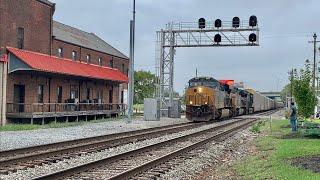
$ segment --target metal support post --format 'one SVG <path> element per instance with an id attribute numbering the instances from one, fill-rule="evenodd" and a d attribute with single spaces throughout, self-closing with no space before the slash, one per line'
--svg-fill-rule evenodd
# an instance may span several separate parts
<path id="1" fill-rule="evenodd" d="M 170 80 L 169 85 L 169 96 L 168 113 L 168 117 L 171 117 L 171 111 L 173 107 L 173 95 L 174 90 L 173 86 L 174 80 L 174 49 L 175 35 L 172 31 L 170 34 L 170 48 L 169 52 L 170 56 L 169 65 L 169 76 Z"/>
<path id="2" fill-rule="evenodd" d="M 129 80 L 128 103 L 128 118 L 127 123 L 131 123 L 132 118 L 133 114 L 133 107 L 134 89 L 134 58 L 135 32 L 135 12 L 136 14 L 135 5 L 135 0 L 133 0 L 133 20 L 130 21 L 130 52 L 129 71 Z"/>

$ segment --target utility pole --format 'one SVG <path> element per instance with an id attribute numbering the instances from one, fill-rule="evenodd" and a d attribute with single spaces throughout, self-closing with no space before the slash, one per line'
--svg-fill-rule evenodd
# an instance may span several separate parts
<path id="1" fill-rule="evenodd" d="M 316 58 L 316 54 L 317 50 L 316 47 L 317 43 L 320 42 L 320 41 L 318 41 L 317 40 L 317 36 L 315 32 L 313 36 L 313 41 L 309 41 L 309 43 L 313 43 L 314 47 L 314 55 L 313 70 L 313 88 L 315 92 L 316 90 L 316 68 L 317 70 L 316 66 L 317 68 Z"/>
<path id="2" fill-rule="evenodd" d="M 314 40 L 313 42 L 314 46 L 314 57 L 313 72 L 313 87 L 315 91 L 316 79 L 316 45 L 317 41 L 315 40 L 317 40 L 317 36 L 315 32 L 313 36 Z"/>
<path id="3" fill-rule="evenodd" d="M 290 97 L 291 95 L 290 101 L 292 104 L 293 100 L 293 76 L 294 70 L 292 69 L 290 73 L 290 90 L 291 88 L 290 93 Z"/>
<path id="4" fill-rule="evenodd" d="M 130 21 L 130 52 L 129 71 L 129 80 L 128 103 L 128 123 L 131 123 L 132 118 L 133 114 L 133 107 L 134 89 L 134 55 L 135 29 L 135 12 L 136 14 L 135 7 L 135 0 L 133 0 L 133 20 Z"/>

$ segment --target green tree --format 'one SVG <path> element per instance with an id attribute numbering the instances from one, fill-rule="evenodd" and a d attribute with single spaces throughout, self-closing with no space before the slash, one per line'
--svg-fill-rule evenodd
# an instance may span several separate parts
<path id="1" fill-rule="evenodd" d="M 143 104 L 145 98 L 153 97 L 155 93 L 156 83 L 156 76 L 149 71 L 136 71 L 134 74 L 135 87 L 134 88 L 134 104 Z"/>
<path id="2" fill-rule="evenodd" d="M 291 84 L 292 83 L 288 84 L 282 89 L 284 90 L 282 90 L 280 95 L 283 102 L 284 102 L 288 101 L 285 99 L 290 96 L 291 96 Z"/>
<path id="3" fill-rule="evenodd" d="M 301 69 L 299 75 L 297 72 L 296 74 L 293 81 L 293 94 L 296 102 L 298 106 L 298 111 L 299 115 L 304 116 L 302 117 L 309 118 L 314 112 L 314 108 L 317 104 L 317 100 L 315 92 L 311 85 L 312 75 L 311 71 L 310 70 L 310 65 L 307 61 L 304 69 Z"/>

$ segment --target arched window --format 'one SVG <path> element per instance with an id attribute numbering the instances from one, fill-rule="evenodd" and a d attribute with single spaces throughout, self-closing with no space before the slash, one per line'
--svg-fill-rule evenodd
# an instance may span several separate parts
<path id="1" fill-rule="evenodd" d="M 72 58 L 73 60 L 77 60 L 77 52 L 76 51 L 72 51 Z"/>
<path id="2" fill-rule="evenodd" d="M 98 60 L 100 66 L 102 66 L 102 59 L 101 56 Z"/>
<path id="3" fill-rule="evenodd" d="M 58 57 L 61 57 L 62 59 L 63 55 L 63 49 L 64 48 L 60 47 L 58 49 Z"/>
<path id="4" fill-rule="evenodd" d="M 87 54 L 86 59 L 87 63 L 90 63 L 91 62 L 91 58 L 90 54 Z"/>

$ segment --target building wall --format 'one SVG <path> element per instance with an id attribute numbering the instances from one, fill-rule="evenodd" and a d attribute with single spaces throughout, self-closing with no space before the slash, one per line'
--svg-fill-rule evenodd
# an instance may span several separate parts
<path id="1" fill-rule="evenodd" d="M 108 54 L 92 50 L 68 43 L 56 40 L 52 36 L 52 16 L 55 8 L 35 0 L 0 0 L 0 55 L 6 52 L 5 48 L 9 46 L 18 48 L 18 27 L 24 28 L 24 47 L 23 49 L 57 56 L 57 51 L 59 47 L 62 47 L 64 51 L 63 53 L 65 58 L 72 59 L 72 51 L 77 51 L 77 60 L 85 62 L 87 53 L 91 55 L 91 63 L 98 64 L 99 57 L 102 57 L 102 66 L 110 66 L 110 60 L 113 59 L 114 67 L 126 74 L 128 69 L 128 60 L 122 58 L 114 57 Z M 113 88 L 113 103 L 119 103 L 121 89 L 119 89 L 119 84 L 103 81 L 95 81 L 81 80 L 73 78 L 69 78 L 56 76 L 51 76 L 50 100 L 51 104 L 57 102 L 57 87 L 62 85 L 63 89 L 62 102 L 70 98 L 70 91 L 71 85 L 80 85 L 80 100 L 84 99 L 86 95 L 86 86 L 90 86 L 92 89 L 92 99 L 96 99 L 98 89 L 102 89 L 103 93 L 103 103 L 109 103 L 109 89 Z M 13 103 L 14 84 L 18 84 L 25 85 L 25 103 L 30 104 L 38 102 L 38 95 L 37 91 L 39 83 L 44 85 L 44 102 L 49 103 L 49 77 L 32 73 L 23 74 L 11 73 L 8 75 L 7 88 L 7 103 Z M 126 83 L 122 87 L 127 88 Z M 124 71 L 122 68 L 122 64 L 124 64 Z"/>
<path id="2" fill-rule="evenodd" d="M 53 48 L 52 55 L 57 56 L 59 56 L 58 51 L 59 47 L 63 49 L 63 58 L 72 59 L 72 51 L 75 51 L 77 54 L 77 58 L 75 59 L 82 62 L 86 62 L 86 56 L 89 54 L 91 58 L 91 64 L 94 64 L 99 65 L 99 58 L 103 59 L 102 60 L 102 66 L 109 67 L 110 67 L 110 61 L 113 60 L 113 68 L 120 70 L 120 71 L 128 76 L 129 61 L 126 59 L 121 58 L 111 55 L 86 48 L 55 39 L 53 39 Z M 122 89 L 126 89 L 128 88 L 128 84 L 123 84 Z M 122 65 L 124 65 L 124 69 L 123 70 Z"/>
<path id="3" fill-rule="evenodd" d="M 103 59 L 102 60 L 102 66 L 110 67 L 110 62 L 113 58 L 113 64 L 114 64 L 113 68 L 119 69 L 121 71 L 125 74 L 127 74 L 129 63 L 128 59 L 125 59 L 121 58 L 105 53 L 100 52 L 76 45 L 65 42 L 55 39 L 53 39 L 53 48 L 52 55 L 56 56 L 60 55 L 58 53 L 58 49 L 61 48 L 63 49 L 63 57 L 68 59 L 72 59 L 72 51 L 75 51 L 77 54 L 77 59 L 78 61 L 87 62 L 85 57 L 89 54 L 91 58 L 91 64 L 94 64 L 99 65 L 99 58 Z M 122 69 L 122 64 L 124 64 L 124 69 Z"/>
<path id="4" fill-rule="evenodd" d="M 50 54 L 51 50 L 51 29 L 52 20 L 53 8 L 47 5 L 36 0 L 0 0 L 0 54 L 5 53 L 5 46 L 18 47 L 18 42 L 17 44 L 18 27 L 24 28 L 24 49 L 47 54 Z"/>

